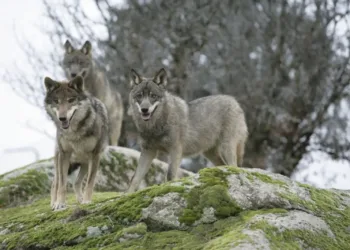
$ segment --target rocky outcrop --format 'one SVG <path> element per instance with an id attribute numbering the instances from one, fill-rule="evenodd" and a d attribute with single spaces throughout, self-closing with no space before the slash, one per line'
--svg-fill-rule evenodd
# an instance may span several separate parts
<path id="1" fill-rule="evenodd" d="M 49 193 L 54 172 L 53 159 L 42 160 L 15 170 L 0 176 L 0 207 L 13 206 L 26 202 L 30 202 Z M 122 191 L 126 190 L 135 171 L 140 154 L 138 151 L 132 149 L 120 147 L 108 147 L 105 151 L 102 157 L 98 174 L 97 173 L 95 191 Z M 165 181 L 168 164 L 155 159 L 148 174 L 142 182 L 140 186 L 142 188 L 148 186 L 162 183 Z M 69 176 L 69 189 L 72 190 L 72 186 L 77 174 L 77 170 Z M 179 173 L 179 177 L 189 176 L 193 173 L 180 169 Z"/>
<path id="2" fill-rule="evenodd" d="M 241 249 L 348 249 L 350 244 L 350 192 L 346 191 L 317 189 L 307 185 L 294 182 L 287 178 L 256 169 L 240 169 L 233 167 L 204 168 L 199 174 L 188 176 L 179 180 L 149 187 L 129 195 L 113 192 L 99 192 L 94 194 L 92 205 L 78 205 L 71 194 L 68 209 L 56 212 L 51 211 L 48 197 L 36 201 L 29 205 L 1 210 L 0 225 L 0 249 L 91 249 Z"/>

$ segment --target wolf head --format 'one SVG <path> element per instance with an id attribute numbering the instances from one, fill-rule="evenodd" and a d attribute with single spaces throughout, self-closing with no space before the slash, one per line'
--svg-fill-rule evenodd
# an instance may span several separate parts
<path id="1" fill-rule="evenodd" d="M 87 98 L 83 88 L 84 84 L 84 80 L 80 75 L 68 82 L 58 82 L 48 77 L 45 77 L 44 81 L 46 89 L 45 106 L 46 110 L 54 121 L 59 124 L 62 129 L 68 129 L 72 120 L 74 118 L 77 111 L 81 106 L 82 101 Z"/>
<path id="2" fill-rule="evenodd" d="M 141 116 L 142 120 L 147 121 L 154 117 L 157 112 L 160 112 L 159 104 L 161 103 L 164 97 L 166 92 L 167 76 L 166 71 L 162 68 L 157 72 L 153 78 L 146 78 L 142 77 L 133 69 L 131 70 L 130 75 L 130 83 L 131 87 L 130 98 L 131 104 L 134 108 L 132 109 L 136 116 L 136 112 Z"/>
<path id="3" fill-rule="evenodd" d="M 75 76 L 80 75 L 84 77 L 85 78 L 88 74 L 90 71 L 92 67 L 92 57 L 91 53 L 92 47 L 91 43 L 87 40 L 81 48 L 82 49 L 75 49 L 68 40 L 67 40 L 64 45 L 65 49 L 65 52 L 63 60 L 63 65 L 65 73 L 68 79 L 73 79 Z"/>

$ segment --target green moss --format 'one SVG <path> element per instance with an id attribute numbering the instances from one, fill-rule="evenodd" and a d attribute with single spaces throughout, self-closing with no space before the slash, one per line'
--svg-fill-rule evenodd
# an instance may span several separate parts
<path id="1" fill-rule="evenodd" d="M 215 209 L 215 216 L 219 218 L 224 218 L 238 214 L 242 210 L 236 203 L 228 194 L 227 188 L 228 186 L 226 178 L 230 173 L 229 172 L 225 172 L 218 168 L 208 168 L 200 171 L 200 178 L 201 185 L 193 188 L 185 196 L 187 203 L 187 208 L 183 212 L 179 219 L 180 222 L 189 225 L 193 224 L 196 220 L 200 219 L 203 213 L 203 209 L 211 207 Z"/>
<path id="2" fill-rule="evenodd" d="M 248 179 L 252 181 L 256 178 L 265 183 L 268 183 L 284 187 L 288 186 L 286 184 L 286 183 L 280 180 L 274 179 L 271 177 L 267 175 L 256 172 L 246 172 L 247 176 Z"/>
<path id="3" fill-rule="evenodd" d="M 282 195 L 295 205 L 308 210 L 326 221 L 335 235 L 335 239 L 331 239 L 322 232 L 316 233 L 305 230 L 287 230 L 282 232 L 262 221 L 251 224 L 252 218 L 257 215 L 267 213 L 287 213 L 285 209 L 269 209 L 253 211 L 244 211 L 232 200 L 227 191 L 228 185 L 226 179 L 228 175 L 246 172 L 235 168 L 210 168 L 201 170 L 199 178 L 201 185 L 193 187 L 191 178 L 177 181 L 181 185 L 174 185 L 170 182 L 157 186 L 153 186 L 129 195 L 114 193 L 93 193 L 93 203 L 88 205 L 76 205 L 74 194 L 69 194 L 68 199 L 69 209 L 58 212 L 52 212 L 49 205 L 49 197 L 34 202 L 29 206 L 1 209 L 0 213 L 7 216 L 0 216 L 0 228 L 8 228 L 11 232 L 6 235 L 0 235 L 0 246 L 9 249 L 29 248 L 34 249 L 145 249 L 211 249 L 215 250 L 229 249 L 243 242 L 254 242 L 242 232 L 247 229 L 264 231 L 271 243 L 271 247 L 275 249 L 299 249 L 298 240 L 305 242 L 307 247 L 324 249 L 322 243 L 329 249 L 346 249 L 350 241 L 347 228 L 350 224 L 350 207 L 341 210 L 342 199 L 348 198 L 326 190 L 320 190 L 310 187 L 306 187 L 310 194 L 312 201 L 301 200 L 297 195 L 286 193 Z M 176 192 L 186 199 L 188 205 L 179 220 L 191 226 L 185 228 L 181 231 L 161 228 L 162 231 L 153 232 L 150 222 L 146 221 L 140 223 L 142 209 L 149 206 L 155 197 L 164 195 L 170 192 Z M 204 208 L 214 207 L 218 222 L 194 226 L 193 222 L 201 218 Z M 102 228 L 106 226 L 108 230 L 102 231 L 101 236 L 86 238 L 87 228 L 90 226 Z M 127 233 L 131 234 L 136 233 L 143 237 L 120 242 L 119 238 Z M 82 216 L 78 216 L 73 220 L 69 220 L 77 207 L 87 211 Z"/>
<path id="4" fill-rule="evenodd" d="M 30 170 L 25 173 L 13 178 L 6 180 L 0 180 L 0 208 L 25 202 L 30 201 L 34 196 L 39 197 L 37 196 L 48 194 L 50 189 L 50 185 L 49 180 L 47 174 L 41 171 L 34 170 Z"/>
<path id="5" fill-rule="evenodd" d="M 126 157 L 126 156 L 111 149 L 108 157 L 102 157 L 100 163 L 100 169 L 104 176 L 108 176 L 107 183 L 100 186 L 98 184 L 94 187 L 96 191 L 111 191 L 115 190 L 116 184 L 125 183 L 129 178 L 126 170 L 136 170 L 137 165 L 138 163 L 137 159 L 133 158 Z M 152 163 L 152 166 L 145 176 L 145 181 L 148 186 L 154 184 L 154 178 L 161 169 L 156 165 Z"/>
<path id="6" fill-rule="evenodd" d="M 128 234 L 136 234 L 140 236 L 141 237 L 147 233 L 147 225 L 144 223 L 138 223 L 138 224 L 125 228 L 124 228 L 118 232 L 116 237 L 114 240 L 114 241 L 118 241 L 121 238 Z"/>
<path id="7" fill-rule="evenodd" d="M 111 191 L 115 190 L 115 185 L 116 183 L 120 184 L 121 180 L 127 180 L 128 178 L 125 169 L 133 169 L 137 165 L 129 164 L 125 156 L 112 150 L 109 150 L 109 156 L 107 157 L 102 157 L 100 163 L 100 170 L 103 174 L 104 176 L 108 176 L 107 181 L 107 183 L 101 186 L 97 185 L 95 186 L 95 190 L 98 191 Z"/>
<path id="8" fill-rule="evenodd" d="M 115 228 L 115 226 L 107 215 L 97 213 L 92 211 L 86 216 L 70 222 L 67 220 L 74 211 L 77 206 L 71 206 L 67 209 L 59 212 L 51 212 L 49 197 L 33 203 L 28 210 L 27 206 L 8 209 L 4 209 L 0 212 L 6 214 L 6 216 L 1 216 L 0 221 L 0 225 L 10 230 L 10 234 L 0 236 L 0 242 L 7 242 L 7 249 L 10 249 L 22 247 L 37 247 L 38 242 L 42 247 L 55 246 L 66 244 L 73 244 L 80 237 L 84 237 L 88 226 L 99 226 L 101 227 L 105 225 L 111 228 Z M 100 205 L 109 201 L 113 198 L 115 198 L 115 193 L 105 193 L 101 194 L 93 194 L 98 197 L 95 200 L 99 202 L 94 205 L 95 210 Z M 68 195 L 68 204 L 74 204 L 75 198 L 73 194 Z M 85 208 L 92 205 L 84 205 Z"/>
<path id="9" fill-rule="evenodd" d="M 350 223 L 350 207 L 343 210 L 339 209 L 341 202 L 341 195 L 331 191 L 322 189 L 317 189 L 311 186 L 303 184 L 299 184 L 309 192 L 311 199 L 311 201 L 304 200 L 300 199 L 297 195 L 289 193 L 280 194 L 282 197 L 288 200 L 295 206 L 299 206 L 303 207 L 307 209 L 317 216 L 322 217 L 325 221 L 328 224 L 338 240 L 335 245 L 341 247 L 338 249 L 346 249 L 346 246 L 348 246 L 350 241 L 350 236 L 347 232 L 347 228 L 349 227 Z"/>
<path id="10" fill-rule="evenodd" d="M 230 172 L 226 172 L 219 168 L 205 168 L 199 171 L 200 176 L 199 179 L 203 186 L 208 187 L 206 186 L 222 185 L 220 186 L 228 187 L 228 184 L 226 178 L 228 176 L 232 173 Z M 228 168 L 228 169 L 232 170 L 230 169 L 234 170 L 234 168 Z"/>
<path id="11" fill-rule="evenodd" d="M 254 216 L 263 214 L 276 213 L 282 214 L 288 212 L 283 209 L 261 209 L 263 210 L 251 211 L 247 211 L 241 212 L 237 217 L 231 217 L 224 220 L 220 220 L 213 224 L 213 226 L 203 225 L 198 226 L 197 228 L 203 228 L 202 231 L 211 233 L 210 242 L 206 243 L 203 249 L 212 250 L 230 249 L 235 246 L 242 242 L 250 242 L 251 240 L 247 235 L 242 232 L 247 226 L 247 225 Z M 223 228 L 220 230 L 214 230 L 214 232 L 209 232 L 215 228 Z"/>
<path id="12" fill-rule="evenodd" d="M 173 230 L 162 232 L 148 232 L 140 239 L 130 240 L 120 243 L 114 242 L 107 246 L 102 249 L 114 250 L 125 249 L 144 249 L 148 250 L 155 249 L 176 249 L 181 250 L 194 249 L 210 249 L 214 250 L 231 249 L 232 243 L 247 239 L 249 237 L 241 232 L 245 227 L 247 217 L 240 217 L 242 216 L 226 218 L 211 224 L 204 224 L 193 227 L 186 231 Z"/>
<path id="13" fill-rule="evenodd" d="M 251 229 L 255 230 L 259 229 L 263 231 L 266 237 L 270 242 L 271 249 L 304 249 L 304 244 L 310 248 L 317 249 L 346 249 L 345 245 L 342 247 L 338 244 L 336 239 L 331 238 L 324 232 L 313 232 L 309 230 L 300 230 L 302 229 L 294 230 L 287 230 L 281 231 L 277 228 L 271 225 L 265 221 L 258 221 L 251 226 Z"/>
<path id="14" fill-rule="evenodd" d="M 11 249 L 24 247 L 29 248 L 40 248 L 52 248 L 62 246 L 58 249 L 83 249 L 96 248 L 100 246 L 110 246 L 110 249 L 135 249 L 139 247 L 142 249 L 165 249 L 169 248 L 180 249 L 202 249 L 205 243 L 230 231 L 237 219 L 229 218 L 213 224 L 203 225 L 195 227 L 188 231 L 184 231 L 148 232 L 145 224 L 142 222 L 124 229 L 125 219 L 137 219 L 140 215 L 130 214 L 126 214 L 127 205 L 124 207 L 120 206 L 126 202 L 131 202 L 125 196 L 121 196 L 115 193 L 94 193 L 96 203 L 89 205 L 79 206 L 90 212 L 82 217 L 72 221 L 67 220 L 75 210 L 76 206 L 71 206 L 66 210 L 58 212 L 52 212 L 49 206 L 49 197 L 33 203 L 30 207 L 21 207 L 1 210 L 8 216 L 0 218 L 0 225 L 7 227 L 12 231 L 9 235 L 0 235 L 0 241 L 6 243 L 6 249 Z M 160 196 L 169 192 L 182 192 L 183 187 L 174 187 L 164 186 L 163 188 L 157 187 L 143 190 L 136 193 L 140 196 L 144 196 L 146 200 L 151 197 Z M 94 238 L 86 238 L 87 226 L 101 227 L 108 226 L 108 232 L 104 232 L 101 236 Z M 141 239 L 132 239 L 128 241 L 120 243 L 117 242 L 118 236 L 127 233 L 137 233 L 145 236 Z M 70 204 L 74 204 L 74 195 L 70 193 L 68 201 Z M 108 206 L 115 209 L 106 210 Z M 140 204 L 133 203 L 138 207 Z M 116 206 L 118 203 L 120 207 Z"/>
<path id="15" fill-rule="evenodd" d="M 181 185 L 186 186 L 193 186 L 194 184 L 192 180 L 191 181 L 192 177 L 183 177 L 185 178 L 181 178 Z M 171 183 L 178 182 L 178 180 L 174 180 L 176 181 L 171 181 Z"/>
<path id="16" fill-rule="evenodd" d="M 112 204 L 105 205 L 102 209 L 104 214 L 109 214 L 115 221 L 126 223 L 130 221 L 138 221 L 141 217 L 141 213 L 142 209 L 148 207 L 152 202 L 154 197 L 161 196 L 171 192 L 183 193 L 185 191 L 185 187 L 179 186 L 161 185 L 163 186 L 153 186 L 131 194 L 122 196 Z"/>

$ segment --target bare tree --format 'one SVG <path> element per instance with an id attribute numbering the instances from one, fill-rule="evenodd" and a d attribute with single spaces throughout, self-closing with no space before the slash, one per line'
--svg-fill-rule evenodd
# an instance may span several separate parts
<path id="1" fill-rule="evenodd" d="M 349 12 L 349 0 L 323 0 L 277 1 L 259 0 L 235 1 L 225 0 L 219 1 L 201 0 L 179 1 L 152 0 L 146 1 L 129 0 L 122 8 L 107 0 L 94 1 L 97 10 L 100 14 L 100 20 L 93 20 L 85 13 L 80 1 L 64 1 L 58 6 L 53 6 L 44 0 L 48 22 L 52 24 L 52 29 L 46 31 L 54 47 L 58 49 L 67 38 L 79 43 L 87 37 L 95 43 L 95 59 L 107 73 L 110 80 L 123 95 L 126 107 L 128 88 L 127 79 L 130 68 L 135 67 L 147 74 L 151 74 L 160 67 L 166 66 L 170 74 L 170 83 L 169 90 L 188 100 L 212 94 L 223 93 L 235 96 L 242 105 L 245 111 L 250 132 L 244 166 L 264 168 L 289 176 L 293 173 L 303 157 L 313 151 L 325 152 L 336 159 L 349 159 L 349 138 L 345 135 L 348 127 L 349 85 L 349 31 L 347 16 Z M 28 42 L 26 51 L 36 72 L 40 73 L 41 65 L 59 68 L 62 54 L 60 49 L 53 50 L 50 58 L 38 58 Z M 42 94 L 38 85 L 34 84 L 18 73 L 9 75 L 17 79 L 19 89 L 24 92 L 28 100 Z M 130 118 L 126 115 L 124 120 L 122 145 L 130 146 L 135 136 L 135 129 Z M 96 33 L 97 26 L 106 32 L 103 38 Z M 340 25 L 347 31 L 339 34 Z"/>

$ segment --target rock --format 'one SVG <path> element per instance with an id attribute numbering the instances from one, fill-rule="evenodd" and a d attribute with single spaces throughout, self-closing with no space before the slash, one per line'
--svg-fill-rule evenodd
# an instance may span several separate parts
<path id="1" fill-rule="evenodd" d="M 6 228 L 7 229 L 4 229 L 0 231 L 0 235 L 5 235 L 10 233 L 10 230 Z"/>
<path id="2" fill-rule="evenodd" d="M 130 240 L 141 238 L 147 233 L 147 225 L 144 223 L 139 223 L 133 226 L 129 227 L 128 227 L 120 231 L 117 235 L 116 240 L 119 242 L 124 242 Z"/>
<path id="3" fill-rule="evenodd" d="M 188 176 L 180 180 L 152 186 L 131 194 L 125 194 L 113 192 L 95 192 L 92 204 L 82 205 L 74 203 L 74 195 L 70 193 L 68 198 L 70 206 L 63 211 L 53 213 L 49 206 L 49 197 L 42 198 L 30 204 L 14 208 L 1 209 L 0 224 L 1 230 L 8 229 L 7 234 L 0 235 L 1 249 L 46 249 L 71 247 L 79 249 L 190 249 L 323 249 L 348 249 L 350 242 L 350 206 L 349 202 L 350 192 L 346 191 L 318 189 L 311 186 L 292 181 L 282 176 L 255 169 L 241 169 L 233 167 L 205 168 L 197 174 Z"/>
<path id="4" fill-rule="evenodd" d="M 99 227 L 95 227 L 89 226 L 88 228 L 87 226 L 87 231 L 86 233 L 87 237 L 94 237 L 99 236 L 103 233 L 102 232 Z"/>
<path id="5" fill-rule="evenodd" d="M 164 228 L 168 228 L 179 229 L 185 226 L 179 222 L 179 216 L 181 215 L 181 211 L 186 207 L 186 203 L 185 199 L 181 197 L 179 193 L 169 193 L 159 197 L 155 197 L 150 205 L 146 208 L 142 209 L 142 220 L 147 221 L 157 229 Z"/>
<path id="6" fill-rule="evenodd" d="M 49 194 L 54 173 L 53 160 L 48 159 L 39 161 L 15 170 L 0 176 L 0 207 L 13 206 L 26 202 L 30 202 L 45 194 Z M 132 149 L 120 147 L 108 147 L 105 151 L 101 159 L 100 168 L 97 175 L 95 189 L 97 191 L 123 191 L 127 189 L 136 168 L 140 153 Z M 168 164 L 155 159 L 149 172 L 139 186 L 141 189 L 151 185 L 162 184 L 165 180 Z M 68 190 L 72 192 L 72 185 L 79 171 L 75 171 L 68 177 Z M 192 175 L 194 174 L 180 168 L 179 173 L 179 177 L 183 177 Z"/>
<path id="7" fill-rule="evenodd" d="M 334 238 L 334 234 L 324 220 L 312 214 L 307 213 L 302 211 L 290 211 L 285 214 L 268 214 L 256 216 L 253 218 L 251 223 L 257 223 L 263 221 L 276 228 L 279 232 L 283 232 L 286 230 L 307 230 L 314 233 L 326 233 L 328 237 Z"/>

